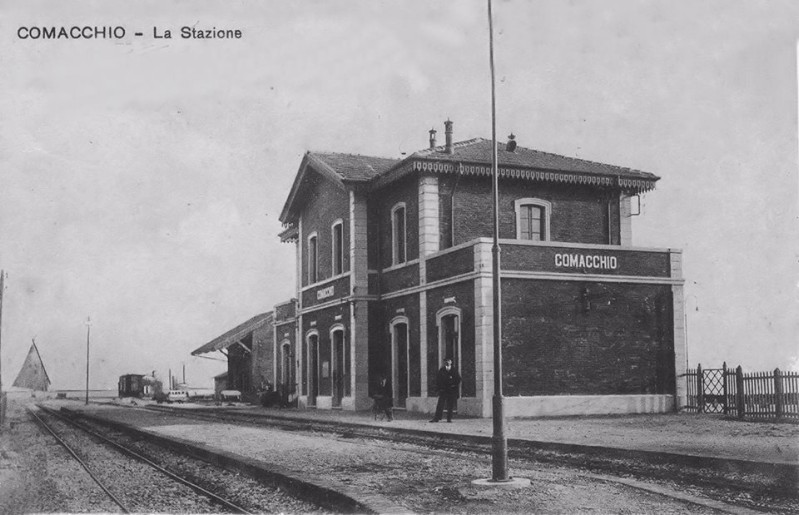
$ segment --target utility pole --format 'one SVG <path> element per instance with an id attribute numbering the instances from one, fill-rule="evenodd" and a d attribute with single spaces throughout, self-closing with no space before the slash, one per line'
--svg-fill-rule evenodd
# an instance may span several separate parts
<path id="1" fill-rule="evenodd" d="M 89 403 L 89 360 L 90 338 L 90 334 L 91 322 L 90 317 L 87 317 L 86 325 L 87 327 L 86 352 L 86 387 L 85 404 L 88 405 Z"/>
<path id="2" fill-rule="evenodd" d="M 500 270 L 500 255 L 501 251 L 498 240 L 499 226 L 498 201 L 498 165 L 496 127 L 496 104 L 492 2 L 488 1 L 490 60 L 491 83 L 492 150 L 493 235 L 492 257 L 493 305 L 494 369 L 494 389 L 492 417 L 493 421 L 493 436 L 492 481 L 508 481 L 507 442 L 505 427 L 502 376 L 501 291 Z"/>
<path id="3" fill-rule="evenodd" d="M 493 326 L 494 390 L 492 405 L 493 434 L 492 439 L 492 478 L 473 480 L 472 484 L 483 486 L 491 486 L 503 488 L 518 488 L 528 486 L 530 481 L 525 478 L 510 478 L 508 474 L 508 450 L 505 426 L 502 361 L 501 300 L 500 256 L 501 252 L 499 241 L 499 209 L 498 156 L 496 130 L 496 100 L 493 25 L 492 0 L 487 0 L 489 29 L 489 50 L 491 90 L 492 161 L 493 233 L 492 258 Z"/>

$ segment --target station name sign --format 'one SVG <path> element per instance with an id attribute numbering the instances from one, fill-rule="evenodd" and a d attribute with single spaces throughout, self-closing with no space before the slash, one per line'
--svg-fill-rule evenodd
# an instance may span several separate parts
<path id="1" fill-rule="evenodd" d="M 556 268 L 576 268 L 587 269 L 610 270 L 616 270 L 618 267 L 618 261 L 616 256 L 595 255 L 576 253 L 556 253 L 554 256 L 554 264 Z"/>
<path id="2" fill-rule="evenodd" d="M 334 285 L 333 285 L 317 290 L 316 295 L 317 293 L 317 300 L 322 300 L 334 296 L 335 292 Z"/>

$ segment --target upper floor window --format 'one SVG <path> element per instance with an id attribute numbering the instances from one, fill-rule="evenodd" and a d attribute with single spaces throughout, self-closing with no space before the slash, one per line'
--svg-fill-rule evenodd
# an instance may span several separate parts
<path id="1" fill-rule="evenodd" d="M 406 208 L 404 202 L 394 206 L 391 211 L 392 221 L 392 264 L 395 265 L 406 262 L 406 249 L 407 245 L 406 226 Z"/>
<path id="2" fill-rule="evenodd" d="M 343 273 L 344 256 L 343 253 L 343 223 L 341 220 L 337 220 L 332 226 L 331 230 L 332 240 L 332 267 L 333 275 L 335 276 Z"/>
<path id="3" fill-rule="evenodd" d="M 536 241 L 549 241 L 549 233 L 551 204 L 544 200 L 532 198 L 517 199 L 514 203 L 516 218 L 516 235 L 517 239 Z"/>
<path id="4" fill-rule="evenodd" d="M 308 248 L 307 246 L 308 253 L 308 281 L 310 285 L 318 281 L 318 238 L 316 233 L 312 233 L 308 238 Z"/>

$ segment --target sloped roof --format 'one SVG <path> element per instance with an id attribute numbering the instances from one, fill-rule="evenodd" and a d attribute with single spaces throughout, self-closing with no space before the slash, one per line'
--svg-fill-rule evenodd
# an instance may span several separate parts
<path id="1" fill-rule="evenodd" d="M 308 151 L 304 156 L 288 197 L 281 212 L 279 219 L 285 224 L 290 223 L 294 206 L 306 182 L 309 168 L 315 171 L 343 188 L 346 183 L 366 183 L 388 170 L 401 161 L 394 159 L 343 153 L 312 152 Z"/>
<path id="2" fill-rule="evenodd" d="M 498 142 L 497 147 L 498 166 L 506 166 L 532 168 L 546 170 L 580 172 L 615 176 L 620 175 L 656 180 L 659 178 L 651 173 L 620 166 L 612 165 L 540 151 L 519 146 L 512 152 L 506 150 L 506 144 Z M 441 161 L 451 161 L 492 164 L 492 141 L 481 138 L 476 138 L 453 144 L 454 153 L 450 154 L 446 153 L 443 146 L 424 150 L 415 153 L 410 157 Z"/>
<path id="3" fill-rule="evenodd" d="M 272 321 L 273 316 L 272 312 L 268 312 L 252 317 L 252 318 L 217 337 L 192 352 L 191 355 L 196 355 L 218 351 L 226 348 L 241 340 L 254 330 Z"/>
<path id="4" fill-rule="evenodd" d="M 331 172 L 335 174 L 344 182 L 366 182 L 383 173 L 401 161 L 397 159 L 367 156 L 355 154 L 308 152 L 309 157 L 313 163 L 326 168 Z"/>
<path id="5" fill-rule="evenodd" d="M 629 168 L 555 154 L 517 146 L 514 151 L 508 151 L 505 143 L 497 142 L 497 160 L 500 177 L 528 179 L 605 186 L 617 186 L 627 190 L 640 192 L 652 189 L 660 178 L 651 173 Z M 490 175 L 492 160 L 492 141 L 481 138 L 474 139 L 453 143 L 453 153 L 447 153 L 444 146 L 419 151 L 412 154 L 401 163 L 379 177 L 375 182 L 376 187 L 382 187 L 405 175 L 417 171 L 423 171 L 439 173 L 454 173 L 466 175 Z"/>

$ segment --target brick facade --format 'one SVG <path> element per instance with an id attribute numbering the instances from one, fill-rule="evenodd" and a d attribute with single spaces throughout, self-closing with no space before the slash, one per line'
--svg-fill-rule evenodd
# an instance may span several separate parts
<path id="1" fill-rule="evenodd" d="M 280 236 L 298 245 L 298 307 L 292 314 L 286 304 L 277 307 L 277 330 L 272 361 L 258 357 L 259 366 L 272 366 L 275 378 L 286 376 L 281 344 L 286 343 L 294 350 L 293 362 L 299 407 L 367 409 L 378 376 L 387 375 L 394 385 L 395 405 L 404 409 L 430 412 L 436 404 L 435 376 L 446 353 L 454 356 L 462 376 L 459 414 L 490 416 L 494 369 L 491 240 L 493 225 L 489 144 L 479 139 L 456 144 L 450 153 L 438 148 L 421 151 L 401 161 L 344 154 L 306 154 L 280 220 L 289 227 Z M 680 251 L 632 248 L 630 196 L 653 188 L 657 177 L 643 172 L 518 148 L 515 152 L 500 149 L 499 234 L 502 247 L 502 344 L 505 394 L 512 414 L 566 413 L 555 397 L 591 395 L 609 409 L 669 409 L 679 405 L 677 379 L 684 329 L 676 319 L 683 309 Z M 524 198 L 541 203 L 547 223 L 544 241 L 518 240 L 517 203 Z M 343 221 L 344 275 L 332 278 L 331 227 L 335 220 Z M 405 260 L 395 261 L 391 211 L 399 204 L 405 205 Z M 308 236 L 315 231 L 318 239 L 318 279 L 308 285 Z M 337 329 L 344 351 L 337 353 L 331 329 Z M 639 399 L 616 403 L 618 396 Z M 340 384 L 341 373 L 347 375 L 346 388 Z"/>
<path id="2" fill-rule="evenodd" d="M 313 174 L 310 179 L 308 199 L 302 211 L 302 233 L 301 250 L 302 254 L 301 281 L 302 286 L 308 286 L 308 237 L 313 233 L 317 233 L 318 259 L 318 277 L 317 282 L 333 277 L 332 260 L 332 225 L 337 220 L 342 220 L 343 224 L 344 272 L 349 271 L 349 253 L 345 251 L 349 246 L 349 196 L 347 191 L 318 175 Z"/>
<path id="3" fill-rule="evenodd" d="M 503 280 L 503 337 L 504 387 L 506 395 L 575 395 L 674 394 L 674 351 L 671 331 L 672 321 L 670 288 L 664 285 L 520 280 Z"/>
<path id="4" fill-rule="evenodd" d="M 607 192 L 599 192 L 583 186 L 552 185 L 516 180 L 500 183 L 499 194 L 499 237 L 505 239 L 516 239 L 516 214 L 513 201 L 524 198 L 536 198 L 550 202 L 552 207 L 550 241 L 597 244 L 608 244 L 608 208 L 611 212 L 610 224 L 614 240 L 612 244 L 618 244 L 619 222 L 618 195 L 614 196 Z M 493 204 L 490 180 L 483 178 L 463 177 L 457 182 L 452 210 L 453 246 L 480 237 L 491 237 L 493 233 Z"/>

